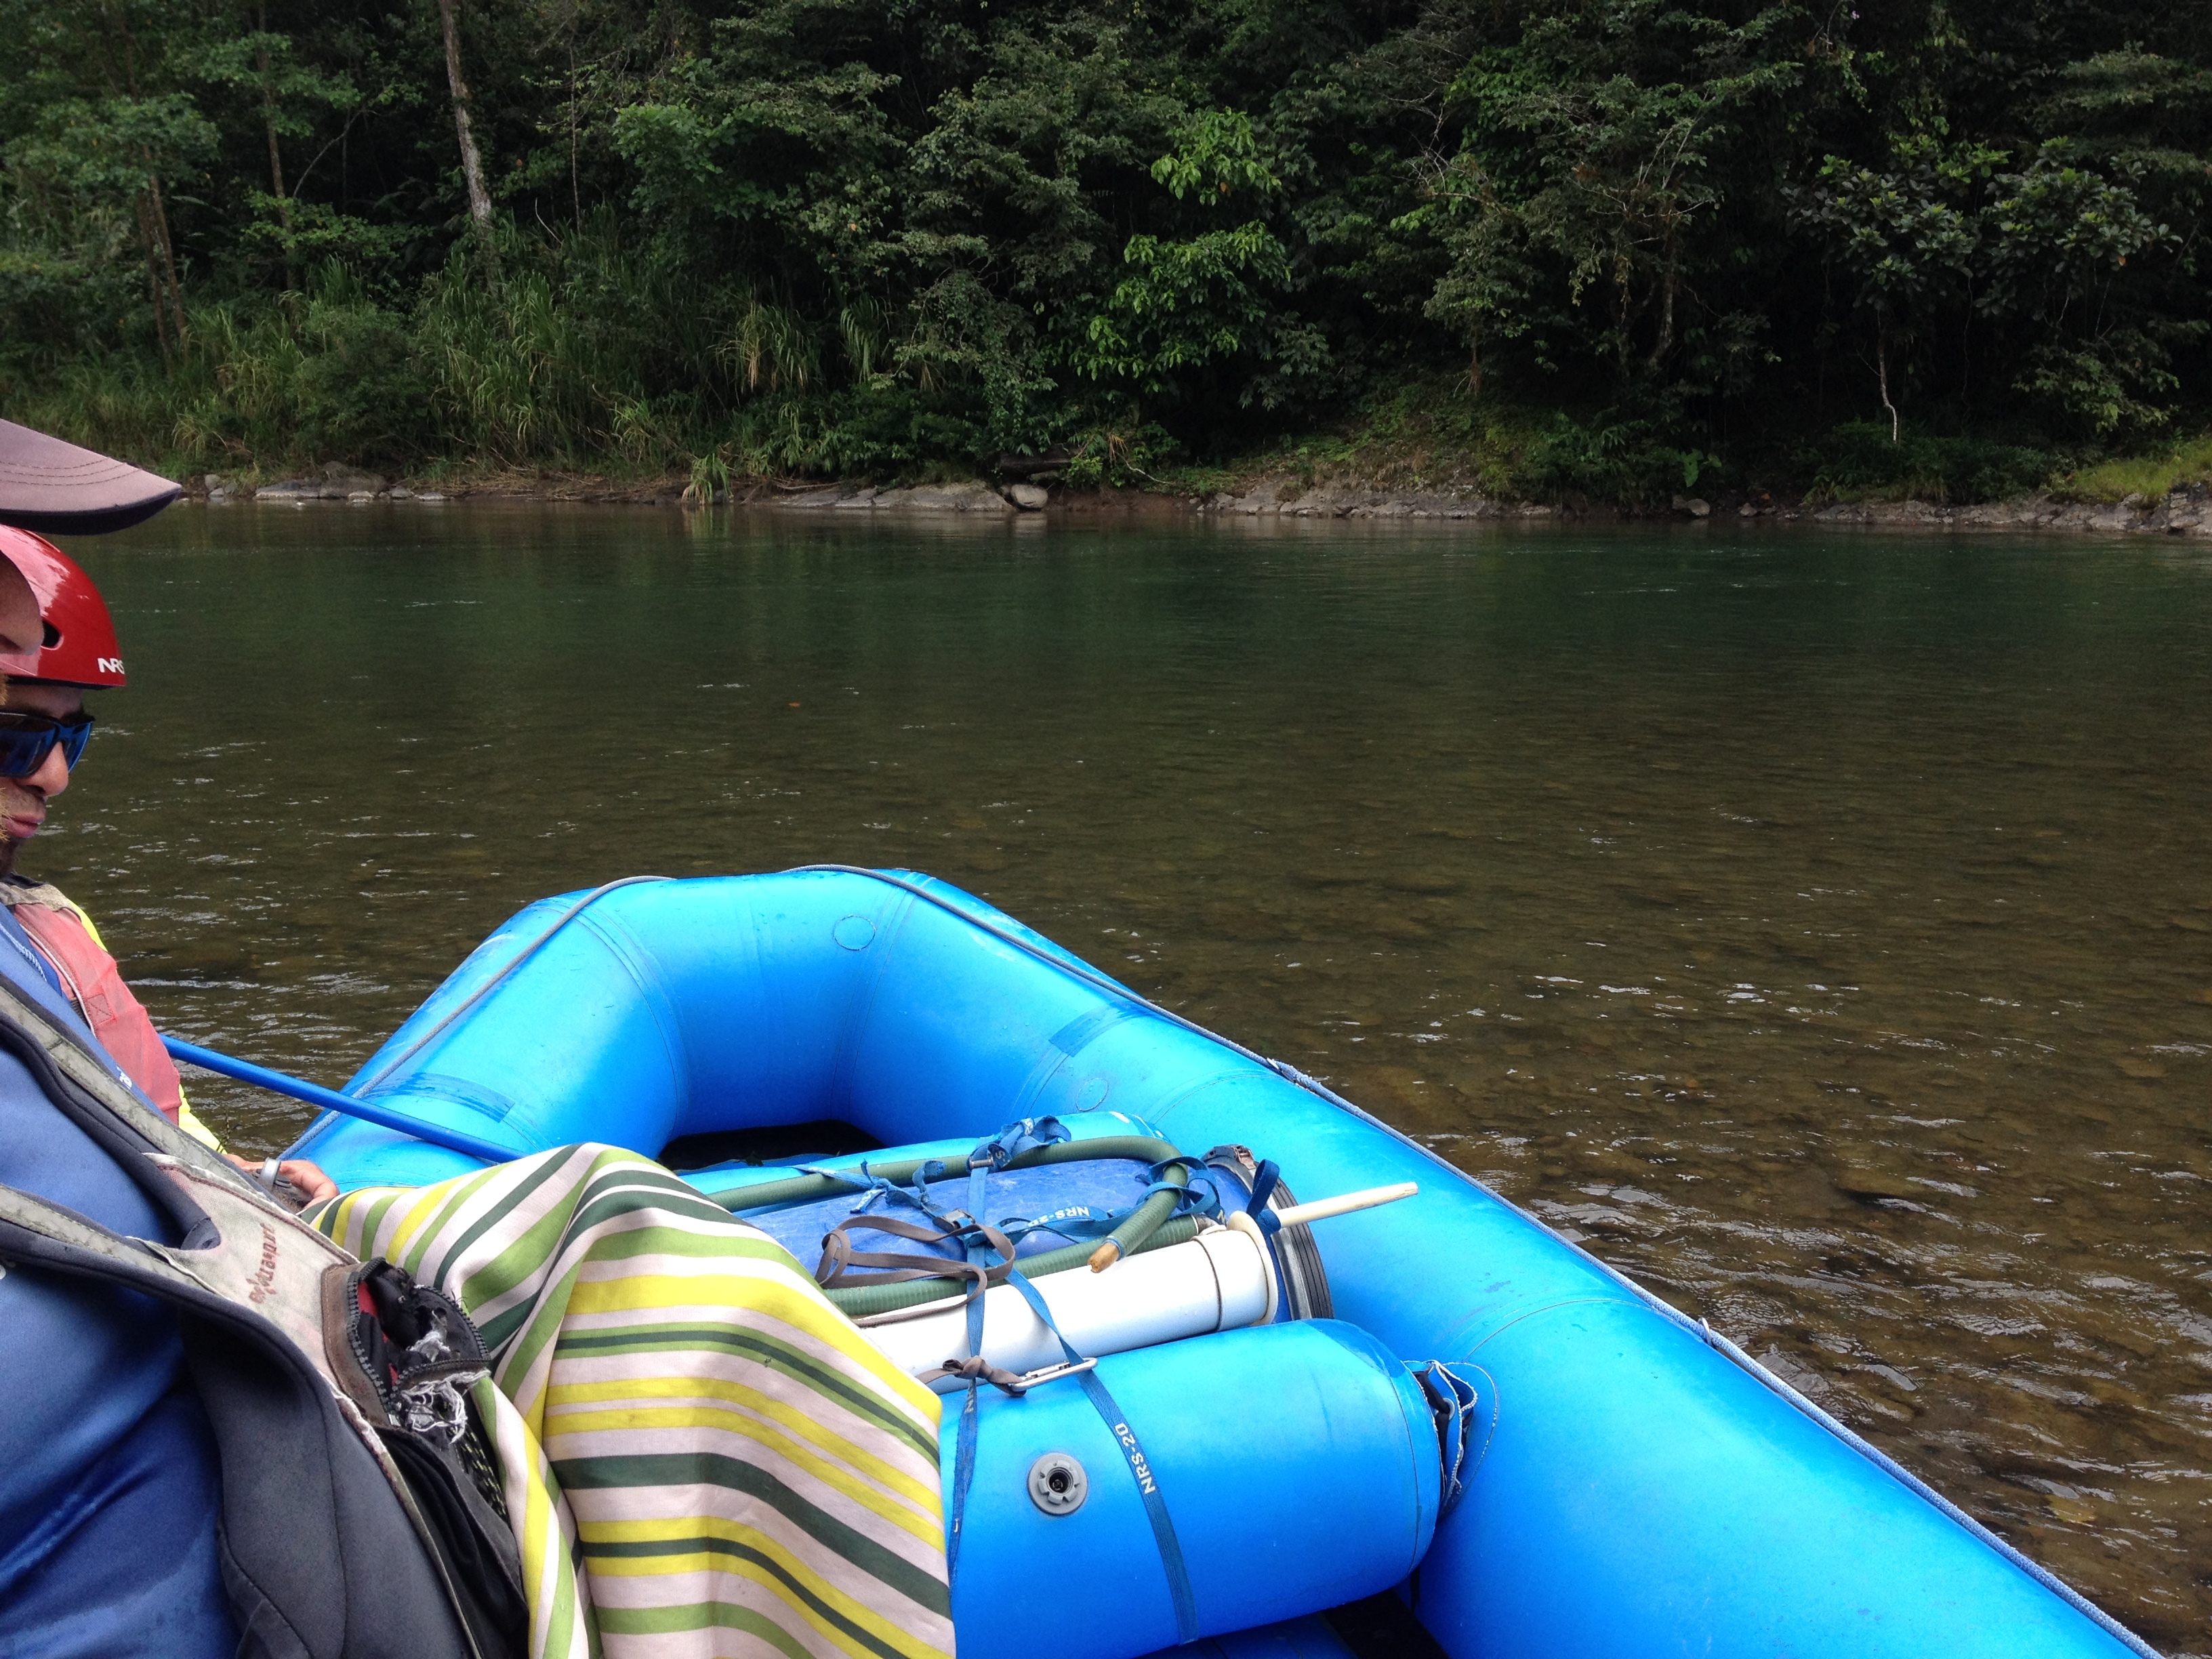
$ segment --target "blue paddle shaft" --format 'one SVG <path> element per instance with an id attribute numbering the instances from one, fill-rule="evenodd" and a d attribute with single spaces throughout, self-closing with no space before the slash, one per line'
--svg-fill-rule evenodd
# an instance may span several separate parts
<path id="1" fill-rule="evenodd" d="M 161 1041 L 173 1059 L 210 1071 L 491 1163 L 507 1162 L 520 1155 L 516 1151 L 447 1127 L 422 1121 L 333 1090 L 166 1035 Z"/>

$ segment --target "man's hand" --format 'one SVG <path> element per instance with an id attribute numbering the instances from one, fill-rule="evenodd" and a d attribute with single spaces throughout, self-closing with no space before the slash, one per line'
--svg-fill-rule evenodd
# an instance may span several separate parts
<path id="1" fill-rule="evenodd" d="M 289 1183 L 303 1195 L 306 1202 L 311 1204 L 337 1196 L 339 1189 L 335 1182 L 313 1162 L 301 1158 L 280 1161 L 276 1172 L 279 1180 Z M 225 1154 L 230 1162 L 251 1176 L 259 1178 L 263 1163 L 233 1154 Z"/>

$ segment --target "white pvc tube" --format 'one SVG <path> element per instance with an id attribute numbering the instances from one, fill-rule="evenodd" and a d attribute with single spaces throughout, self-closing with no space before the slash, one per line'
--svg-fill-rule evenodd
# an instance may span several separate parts
<path id="1" fill-rule="evenodd" d="M 1082 1356 L 1097 1357 L 1259 1322 L 1273 1304 L 1272 1272 L 1265 1249 L 1240 1230 L 1213 1228 L 1187 1243 L 1128 1257 L 1103 1273 L 1069 1270 L 1032 1281 L 1067 1340 Z M 1013 1285 L 1000 1285 L 986 1292 L 983 1356 L 992 1365 L 1018 1374 L 1063 1363 L 1066 1357 L 1059 1343 Z M 865 1328 L 865 1334 L 902 1369 L 916 1376 L 966 1354 L 966 1310 L 952 1302 L 941 1313 Z"/>

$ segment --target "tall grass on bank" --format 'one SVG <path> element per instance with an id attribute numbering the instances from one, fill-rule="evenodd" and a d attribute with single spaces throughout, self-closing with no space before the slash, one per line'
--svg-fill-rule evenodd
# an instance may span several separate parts
<path id="1" fill-rule="evenodd" d="M 515 465 L 602 466 L 611 459 L 637 470 L 661 470 L 684 459 L 701 441 L 726 380 L 718 363 L 728 331 L 726 296 L 701 286 L 658 245 L 626 240 L 613 215 L 601 211 L 574 230 L 530 240 L 506 228 L 495 274 L 471 243 L 457 245 L 445 270 L 431 283 L 415 323 L 416 343 L 431 388 L 434 451 Z"/>
<path id="2" fill-rule="evenodd" d="M 0 392 L 13 419 L 171 472 L 252 471 L 317 459 L 392 460 L 418 449 L 430 407 L 415 361 L 407 319 L 378 305 L 342 267 L 331 263 L 316 271 L 301 291 L 251 312 L 235 300 L 200 303 L 188 310 L 189 348 L 165 361 L 151 353 L 125 350 L 74 356 L 48 375 L 0 378 Z"/>
<path id="3" fill-rule="evenodd" d="M 2057 492 L 2068 498 L 2089 502 L 2116 503 L 2135 495 L 2153 502 L 2175 488 L 2212 480 L 2212 434 L 2179 441 L 2162 455 L 2111 460 L 2077 470 L 2062 479 Z"/>
<path id="4" fill-rule="evenodd" d="M 1914 500 L 1945 504 L 1986 501 L 2032 493 L 2043 488 L 2069 458 L 2053 450 L 1971 434 L 1936 434 L 1907 424 L 1894 434 L 1887 421 L 1866 421 L 1839 423 L 1814 442 L 1800 443 L 1790 458 L 1790 471 L 1804 482 L 1805 496 L 1811 501 Z"/>
<path id="5" fill-rule="evenodd" d="M 333 459 L 399 470 L 432 463 L 663 473 L 709 454 L 741 471 L 817 470 L 841 460 L 841 420 L 820 369 L 824 348 L 794 313 L 749 290 L 704 286 L 658 244 L 626 239 L 614 215 L 601 212 L 574 229 L 539 237 L 502 228 L 494 261 L 465 238 L 408 310 L 392 306 L 334 259 L 311 270 L 299 290 L 252 305 L 229 299 L 196 305 L 188 314 L 189 348 L 165 360 L 149 349 L 81 353 L 59 364 L 0 368 L 0 399 L 14 419 L 174 472 L 275 473 Z"/>
<path id="6" fill-rule="evenodd" d="M 148 353 L 85 354 L 30 384 L 1 385 L 12 419 L 106 450 L 119 453 L 174 475 L 204 471 L 270 472 L 295 463 L 334 459 L 387 463 L 418 453 L 430 411 L 406 319 L 377 304 L 334 263 L 314 273 L 302 291 L 251 314 L 232 300 L 197 305 L 188 313 L 190 348 L 167 362 Z"/>
<path id="7" fill-rule="evenodd" d="M 2060 452 L 1984 434 L 1930 432 L 1907 423 L 1894 439 L 1887 422 L 1850 422 L 1763 446 L 1685 441 L 1690 424 L 1633 408 L 1534 409 L 1494 397 L 1470 397 L 1459 376 L 1395 388 L 1370 402 L 1336 432 L 1291 441 L 1244 457 L 1226 469 L 1204 469 L 1204 488 L 1219 488 L 1218 477 L 1261 471 L 1313 483 L 1329 480 L 1412 489 L 1468 489 L 1490 497 L 1664 512 L 1680 497 L 1803 496 L 1810 501 L 1921 500 L 1945 503 L 1983 501 L 2042 490 L 2072 459 Z M 1183 469 L 1177 478 L 1198 488 L 1200 469 Z"/>

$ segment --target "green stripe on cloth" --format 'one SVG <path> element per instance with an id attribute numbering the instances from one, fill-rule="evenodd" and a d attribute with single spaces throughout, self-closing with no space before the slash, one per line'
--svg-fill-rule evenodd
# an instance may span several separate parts
<path id="1" fill-rule="evenodd" d="M 836 1396 L 854 1411 L 878 1420 L 886 1431 L 907 1438 L 917 1450 L 933 1459 L 937 1455 L 937 1437 L 884 1403 L 878 1394 L 854 1385 L 830 1367 L 817 1364 L 798 1350 L 739 1328 L 720 1327 L 653 1327 L 642 1331 L 588 1331 L 565 1333 L 557 1338 L 556 1352 L 605 1354 L 716 1349 L 756 1354 L 767 1364 L 824 1394 Z"/>
<path id="2" fill-rule="evenodd" d="M 601 1631 L 623 1635 L 662 1635 L 700 1630 L 735 1630 L 752 1636 L 792 1659 L 807 1659 L 807 1652 L 777 1626 L 747 1608 L 731 1603 L 710 1602 L 675 1609 L 605 1608 L 599 1611 Z"/>
<path id="3" fill-rule="evenodd" d="M 911 1600 L 934 1611 L 950 1612 L 943 1577 L 934 1578 L 816 1506 L 758 1463 L 701 1451 L 690 1454 L 648 1454 L 573 1458 L 560 1466 L 564 1490 L 708 1486 L 747 1494 L 770 1505 L 824 1548 L 867 1575 L 892 1584 Z M 586 1540 L 586 1555 L 655 1554 L 674 1553 L 689 1547 L 680 1541 L 641 1540 L 615 1544 Z"/>
<path id="4" fill-rule="evenodd" d="M 715 1555 L 749 1563 L 771 1576 L 787 1593 L 802 1601 L 824 1620 L 867 1650 L 885 1659 L 899 1659 L 899 1650 L 854 1624 L 793 1577 L 777 1561 L 758 1548 L 716 1537 L 705 1535 L 696 1538 L 599 1547 L 586 1542 L 586 1557 L 634 1559 L 665 1555 Z"/>
<path id="5" fill-rule="evenodd" d="M 501 1196 L 477 1220 L 449 1239 L 437 1237 L 437 1222 L 426 1228 L 413 1253 L 418 1261 L 428 1253 L 428 1247 L 434 1241 L 441 1255 L 450 1259 L 464 1258 L 471 1249 L 501 1226 L 523 1202 L 547 1183 L 561 1178 L 568 1160 L 556 1154 L 547 1158 L 541 1166 L 518 1178 L 503 1179 L 496 1182 Z M 489 1183 L 464 1176 L 468 1190 L 459 1196 L 476 1198 Z M 505 1243 L 509 1249 L 532 1241 L 527 1233 L 509 1236 Z M 526 1276 L 526 1271 L 484 1294 L 495 1294 Z M 514 1166 L 497 1166 L 501 1173 Z M 530 1253 L 524 1251 L 521 1257 L 526 1261 Z"/>

